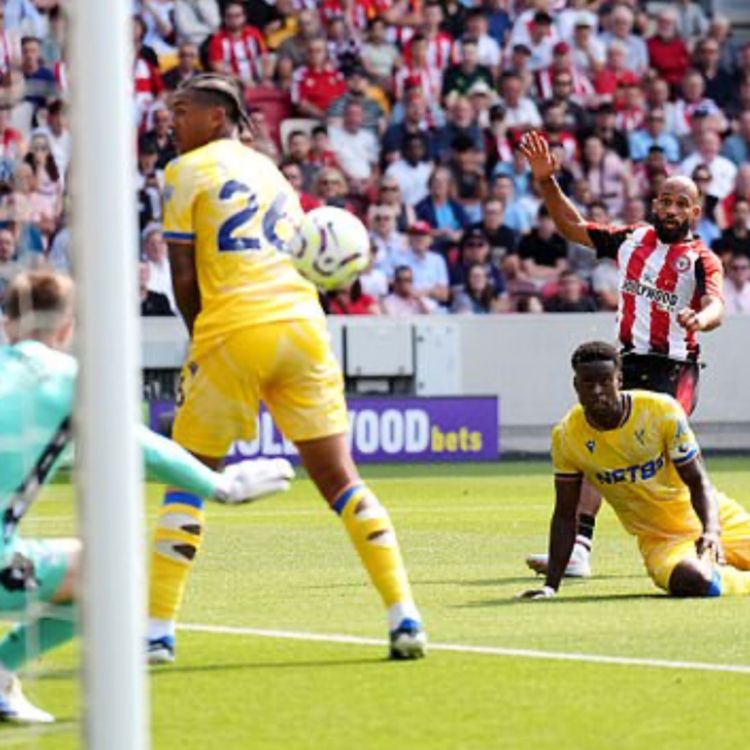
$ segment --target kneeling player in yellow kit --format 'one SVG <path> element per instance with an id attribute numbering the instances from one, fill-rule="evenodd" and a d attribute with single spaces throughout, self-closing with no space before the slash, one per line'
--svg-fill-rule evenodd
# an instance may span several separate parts
<path id="1" fill-rule="evenodd" d="M 674 596 L 713 596 L 750 593 L 750 515 L 744 508 L 713 488 L 703 463 L 698 444 L 679 403 L 670 396 L 641 390 L 621 391 L 622 375 L 620 356 L 615 348 L 603 342 L 590 342 L 582 345 L 573 353 L 574 386 L 580 401 L 553 430 L 552 457 L 555 474 L 556 504 L 551 525 L 549 554 L 550 563 L 544 588 L 525 592 L 521 597 L 535 599 L 553 596 L 558 588 L 575 539 L 577 502 L 582 479 L 587 478 L 612 506 L 626 531 L 636 536 L 647 571 L 656 585 Z"/>
<path id="2" fill-rule="evenodd" d="M 283 434 L 295 443 L 303 463 L 322 495 L 341 519 L 388 611 L 391 659 L 413 659 L 424 655 L 426 638 L 413 600 L 394 529 L 386 510 L 359 477 L 346 440 L 348 422 L 341 371 L 331 351 L 325 321 L 315 288 L 297 273 L 284 247 L 304 217 L 296 193 L 271 160 L 236 140 L 236 129 L 247 121 L 240 91 L 231 79 L 210 73 L 193 78 L 178 90 L 173 98 L 174 132 L 180 156 L 167 166 L 164 222 L 176 301 L 191 335 L 191 347 L 183 370 L 173 438 L 210 467 L 219 466 L 234 440 L 253 439 L 259 402 L 263 400 Z M 203 522 L 202 499 L 168 490 L 157 525 L 151 576 L 149 658 L 152 664 L 174 660 L 174 624 L 189 571 L 201 541 Z"/>

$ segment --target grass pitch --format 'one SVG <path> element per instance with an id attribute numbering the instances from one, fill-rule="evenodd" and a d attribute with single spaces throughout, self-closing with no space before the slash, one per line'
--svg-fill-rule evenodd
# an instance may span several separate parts
<path id="1" fill-rule="evenodd" d="M 182 621 L 199 627 L 179 634 L 177 664 L 151 671 L 153 747 L 159 750 L 240 750 L 245 749 L 394 750 L 536 750 L 745 749 L 748 744 L 750 677 L 749 601 L 744 598 L 690 601 L 668 600 L 647 579 L 633 540 L 625 535 L 608 508 L 599 517 L 595 553 L 595 579 L 564 583 L 560 597 L 546 602 L 515 602 L 513 597 L 536 582 L 522 561 L 527 552 L 544 551 L 552 499 L 551 476 L 545 463 L 502 463 L 490 466 L 437 466 L 370 469 L 366 475 L 395 520 L 420 607 L 433 643 L 485 647 L 483 652 L 434 650 L 422 663 L 385 662 L 386 646 L 307 639 L 304 633 L 385 639 L 384 615 L 336 518 L 321 505 L 308 481 L 300 479 L 288 495 L 245 508 L 208 507 L 208 534 L 190 586 Z M 74 645 L 49 656 L 33 667 L 24 684 L 30 697 L 59 717 L 61 723 L 45 731 L 0 727 L 0 747 L 62 749 L 81 747 L 76 669 L 78 650 Z M 72 491 L 66 484 L 50 487 L 24 526 L 26 536 L 58 536 L 72 530 Z M 750 460 L 718 459 L 708 463 L 716 486 L 750 506 Z M 148 508 L 152 516 L 161 492 L 149 485 Z M 625 663 L 596 663 L 595 656 L 620 657 Z M 207 625 L 238 629 L 230 633 L 208 632 Z M 543 657 L 553 654 L 570 656 L 568 661 Z M 724 664 L 746 671 L 717 671 Z M 302 634 L 297 640 L 278 636 L 290 633 Z"/>

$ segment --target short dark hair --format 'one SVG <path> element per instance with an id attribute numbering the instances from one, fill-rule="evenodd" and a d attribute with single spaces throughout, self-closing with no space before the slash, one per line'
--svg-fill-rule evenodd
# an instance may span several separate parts
<path id="1" fill-rule="evenodd" d="M 47 110 L 49 115 L 55 115 L 59 114 L 64 113 L 65 109 L 65 103 L 60 99 L 53 99 L 48 105 Z"/>
<path id="2" fill-rule="evenodd" d="M 397 266 L 394 272 L 394 280 L 398 280 L 399 276 L 406 272 L 413 276 L 413 271 L 411 267 L 407 265 L 401 265 Z"/>
<path id="3" fill-rule="evenodd" d="M 609 213 L 608 206 L 604 201 L 600 200 L 593 200 L 587 204 L 586 208 L 590 211 L 595 208 L 604 209 L 605 213 Z"/>
<path id="4" fill-rule="evenodd" d="M 598 341 L 591 341 L 582 344 L 576 348 L 571 358 L 572 369 L 576 370 L 579 366 L 603 362 L 611 362 L 618 371 L 622 368 L 621 357 L 616 347 L 606 342 Z"/>

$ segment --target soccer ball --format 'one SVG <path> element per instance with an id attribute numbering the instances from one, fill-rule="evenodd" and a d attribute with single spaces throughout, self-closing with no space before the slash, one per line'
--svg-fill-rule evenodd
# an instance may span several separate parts
<path id="1" fill-rule="evenodd" d="M 331 291 L 344 288 L 351 284 L 368 265 L 370 253 L 370 239 L 366 228 L 358 218 L 348 211 L 336 207 L 324 206 L 314 209 L 306 214 L 295 238 L 290 244 L 291 255 L 298 272 L 323 291 Z"/>

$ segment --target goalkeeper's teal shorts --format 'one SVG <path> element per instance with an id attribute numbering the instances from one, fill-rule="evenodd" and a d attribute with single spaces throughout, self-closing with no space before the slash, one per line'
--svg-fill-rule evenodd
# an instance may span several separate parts
<path id="1" fill-rule="evenodd" d="M 35 603 L 49 603 L 64 581 L 69 568 L 69 559 L 67 554 L 46 540 L 29 540 L 16 538 L 6 547 L 0 551 L 0 619 L 15 619 Z"/>

